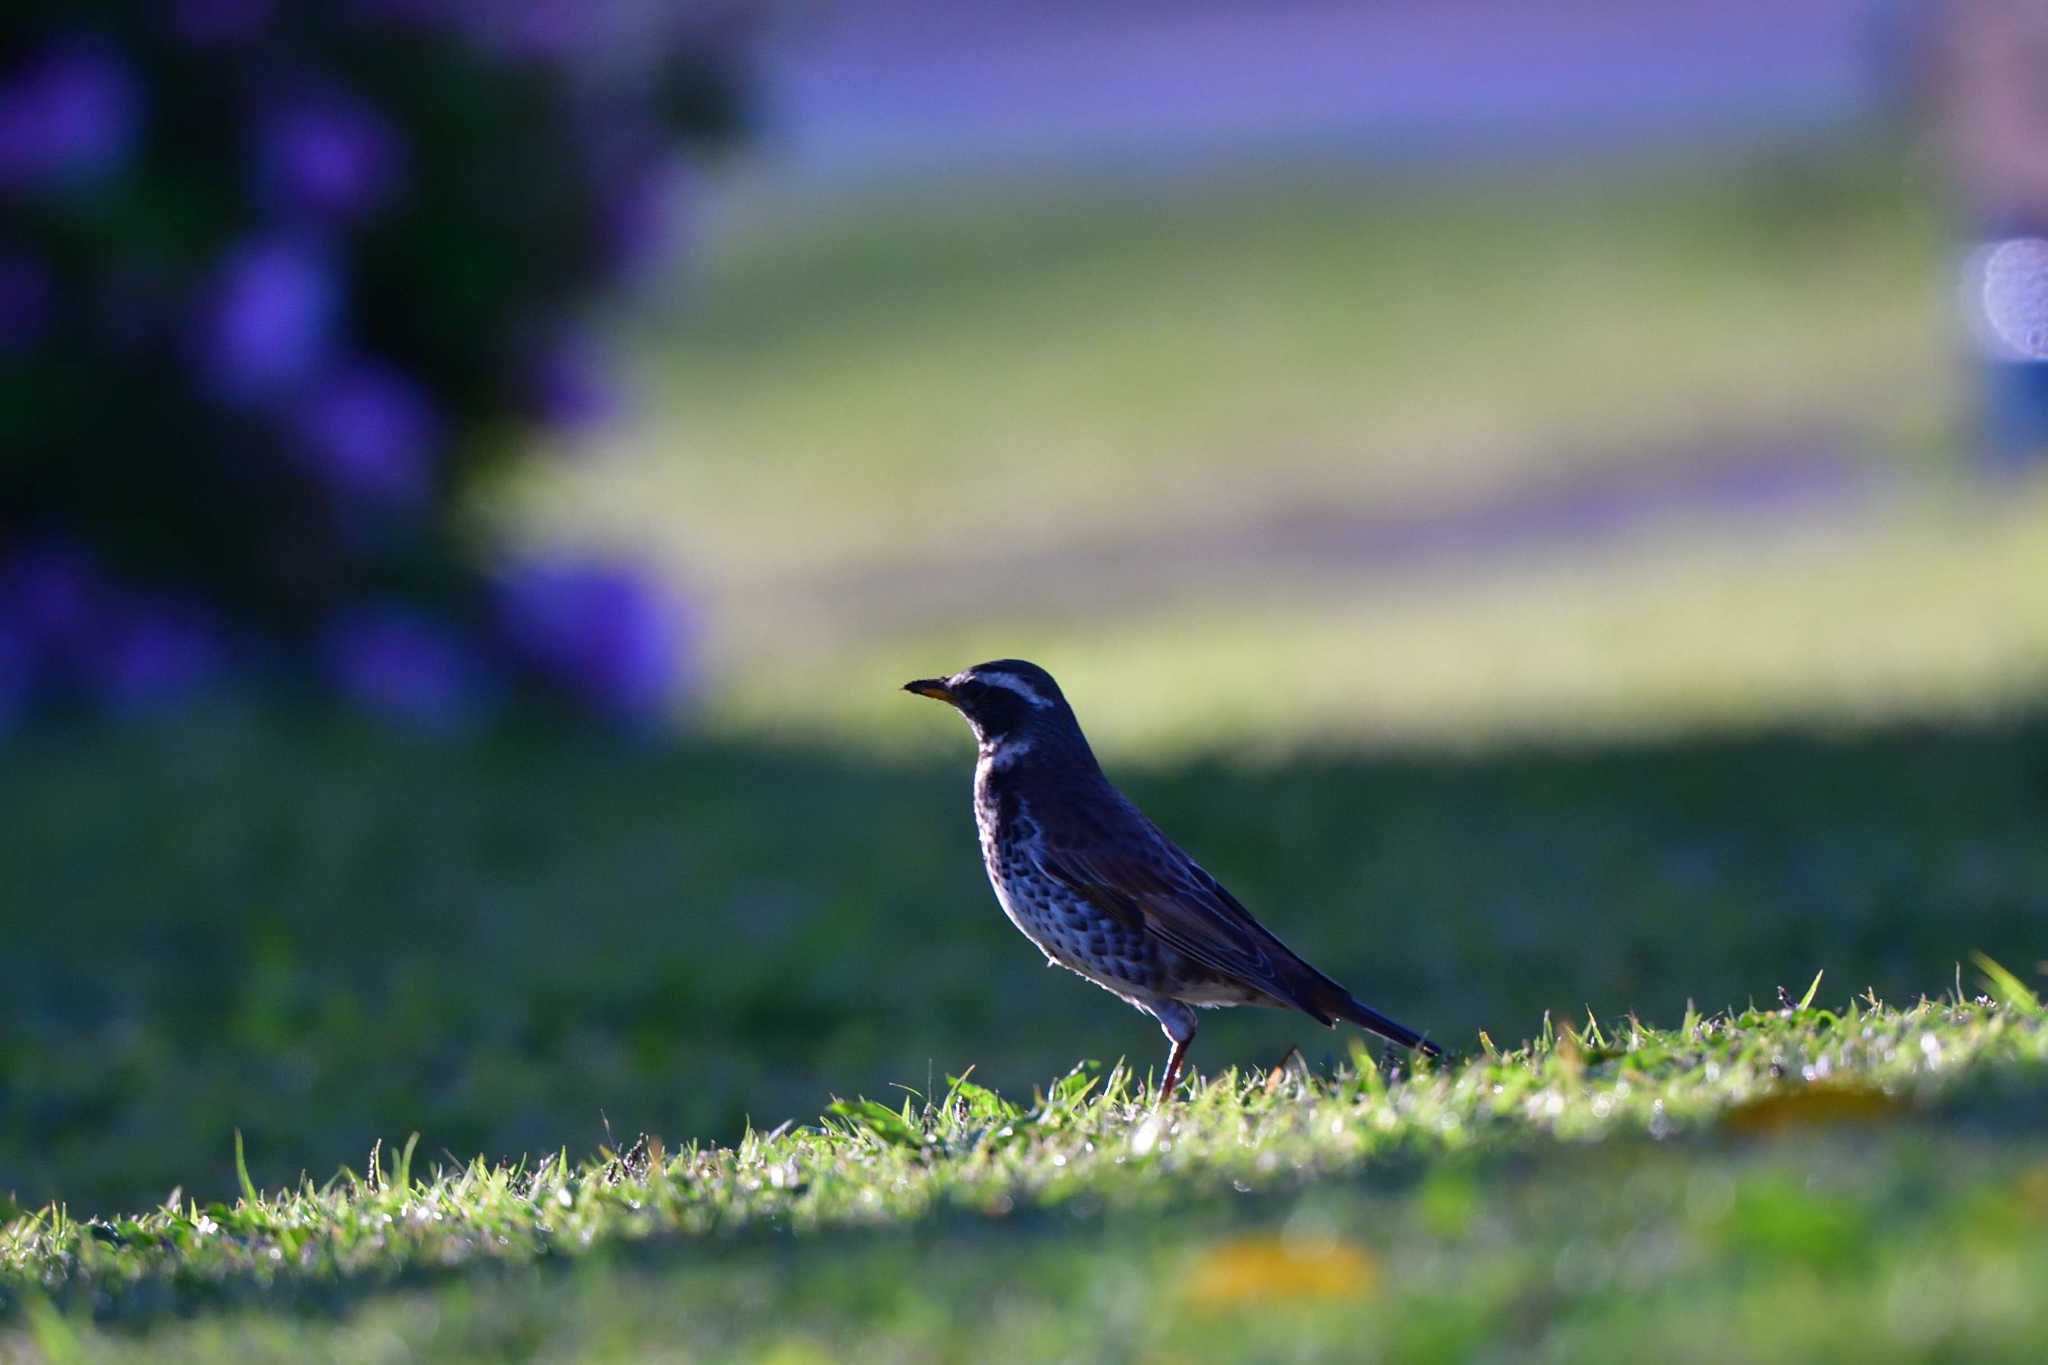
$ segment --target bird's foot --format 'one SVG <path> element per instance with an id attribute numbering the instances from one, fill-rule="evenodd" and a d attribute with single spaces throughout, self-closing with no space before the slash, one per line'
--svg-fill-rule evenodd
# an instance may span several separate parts
<path id="1" fill-rule="evenodd" d="M 1287 1081 L 1303 1082 L 1309 1078 L 1310 1072 L 1304 1057 L 1297 1046 L 1291 1048 L 1269 1071 L 1265 1079 L 1264 1092 L 1269 1095 L 1276 1093 Z"/>

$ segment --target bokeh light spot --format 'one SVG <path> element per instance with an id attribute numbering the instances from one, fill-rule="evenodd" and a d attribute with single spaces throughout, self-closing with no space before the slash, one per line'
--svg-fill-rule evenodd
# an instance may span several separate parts
<path id="1" fill-rule="evenodd" d="M 2011 360 L 2048 361 L 2048 238 L 2030 237 L 2005 240 L 1982 249 L 1975 275 L 1981 283 L 1981 324 L 1994 349 Z"/>

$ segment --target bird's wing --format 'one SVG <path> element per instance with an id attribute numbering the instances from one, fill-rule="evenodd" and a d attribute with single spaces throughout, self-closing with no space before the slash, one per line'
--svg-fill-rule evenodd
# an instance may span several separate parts
<path id="1" fill-rule="evenodd" d="M 1310 983 L 1329 984 L 1251 916 L 1223 886 L 1154 830 L 1156 841 L 1142 855 L 1046 842 L 1035 853 L 1042 872 L 1109 913 L 1125 919 L 1135 914 L 1151 934 L 1180 955 L 1223 976 L 1263 991 L 1282 1002 L 1321 1018 L 1327 1013 L 1308 1000 Z"/>

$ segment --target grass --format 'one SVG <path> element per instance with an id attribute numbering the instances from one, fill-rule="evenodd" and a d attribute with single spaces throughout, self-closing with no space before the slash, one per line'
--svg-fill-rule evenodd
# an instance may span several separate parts
<path id="1" fill-rule="evenodd" d="M 1161 1051 L 1150 1023 L 1086 984 L 1043 970 L 990 904 L 967 823 L 965 753 L 928 758 L 699 738 L 655 746 L 522 728 L 441 746 L 333 722 L 229 710 L 149 725 L 17 736 L 0 791 L 0 883 L 12 889 L 0 1011 L 0 1331 L 0 1360 L 913 1359 L 1027 1358 L 1465 1359 L 1512 1343 L 1543 1359 L 1742 1358 L 1785 1349 L 1876 1360 L 2032 1358 L 2048 1251 L 2048 1026 L 2038 1008 L 2048 867 L 2048 723 L 2023 709 L 1977 719 L 1482 748 L 1220 750 L 1111 763 L 1139 800 L 1311 958 L 1469 1059 L 1385 1081 L 1337 1036 L 1273 1012 L 1212 1015 L 1196 1048 L 1204 1089 L 1156 1122 L 1140 1077 Z M 1292 1045 L 1313 1074 L 1265 1072 Z"/>
<path id="2" fill-rule="evenodd" d="M 374 1141 L 418 1130 L 433 1157 L 593 1150 L 610 1130 L 722 1138 L 816 1112 L 830 1093 L 879 1094 L 965 1070 L 1009 1093 L 1040 1083 L 1075 1057 L 1154 1059 L 1163 1045 L 1151 1023 L 1105 994 L 1042 967 L 992 904 L 971 832 L 966 754 L 889 762 L 732 741 L 644 749 L 517 730 L 474 745 L 425 746 L 363 729 L 229 714 L 134 730 L 18 738 L 0 792 L 0 883 L 15 889 L 0 1010 L 0 1186 L 30 1205 L 63 1196 L 81 1213 L 148 1205 L 177 1185 L 202 1200 L 232 1192 L 231 1132 L 243 1130 L 252 1171 L 267 1188 L 357 1164 Z M 1449 1042 L 1519 1035 L 1544 1013 L 1661 1016 L 1770 998 L 1827 964 L 1841 986 L 1898 998 L 1945 985 L 1981 949 L 2037 984 L 2047 877 L 2048 726 L 2021 716 L 1962 728 L 1890 726 L 1819 737 L 1772 732 L 1561 749 L 1114 762 L 1111 774 L 1290 942 L 1378 1007 Z M 1337 1037 L 1278 1012 L 1213 1015 L 1193 1055 L 1203 1066 L 1272 1061 L 1293 1045 L 1322 1060 Z"/>
<path id="3" fill-rule="evenodd" d="M 1923 467 L 1947 464 L 1962 374 L 1951 326 L 1939 194 L 1899 144 L 1865 133 L 1793 147 L 1440 176 L 1308 162 L 1186 179 L 950 184 L 890 196 L 727 203 L 686 309 L 646 324 L 647 410 L 600 458 L 552 464 L 497 507 L 536 537 L 620 543 L 669 568 L 702 611 L 706 709 L 715 727 L 784 742 L 916 747 L 935 727 L 891 694 L 903 677 L 1003 655 L 1039 658 L 1090 698 L 1083 716 L 1124 751 L 1167 757 L 1225 738 L 1282 749 L 1320 742 L 1464 743 L 1625 735 L 1690 727 L 1978 714 L 2034 696 L 2048 674 L 2041 490 L 1962 498 Z M 1395 567 L 1344 553 L 1379 520 L 1539 502 L 1575 478 L 1653 478 L 1752 448 L 1845 464 L 1846 483 L 1808 509 L 1667 510 L 1606 535 L 1596 526 Z M 1336 549 L 1302 551 L 1305 520 Z"/>
<path id="4" fill-rule="evenodd" d="M 1828 1010 L 1806 1001 L 1658 1030 L 1627 1018 L 1549 1030 L 1533 1044 L 1389 1081 L 1368 1064 L 1319 1080 L 1295 1072 L 1211 1077 L 1184 1102 L 1163 1107 L 1126 1071 L 1077 1070 L 1022 1105 L 961 1079 L 922 1100 L 840 1102 L 820 1124 L 672 1151 L 645 1139 L 625 1154 L 417 1171 L 411 1149 L 320 1185 L 205 1204 L 177 1198 L 137 1215 L 80 1221 L 55 1208 L 16 1219 L 0 1237 L 0 1289 L 46 1355 L 305 1358 L 525 1358 L 540 1346 L 574 1358 L 766 1356 L 805 1348 L 839 1357 L 970 1359 L 998 1328 L 1005 1349 L 1103 1358 L 1226 1343 L 1251 1354 L 1319 1355 L 1348 1341 L 1406 1358 L 1456 1358 L 1487 1341 L 1524 1340 L 1547 1354 L 1617 1355 L 1629 1341 L 1682 1338 L 1686 1360 L 1788 1340 L 1815 1350 L 1867 1344 L 1883 1360 L 1938 1347 L 2018 1357 L 2043 1310 L 2028 1288 L 2048 1261 L 2048 1150 L 2037 1136 L 2048 1057 L 2048 1017 L 2008 978 L 2003 994 L 1891 1009 L 1867 1000 Z M 133 1339 L 121 1325 L 200 1307 L 246 1310 Z M 977 1290 L 996 1293 L 991 1323 L 936 1316 L 919 1302 L 966 1302 Z M 390 1286 L 419 1287 L 335 1323 L 323 1315 Z M 1771 1334 L 1773 1315 L 1822 1300 L 1837 1313 L 1790 1318 Z M 903 1284 L 933 1266 L 947 1292 Z M 449 1285 L 451 1275 L 482 1264 L 501 1273 Z M 1838 1313 L 1861 1302 L 1884 1315 L 1875 1323 Z M 584 1270 L 535 1278 L 530 1267 L 560 1263 Z M 787 1279 L 771 1299 L 758 1279 L 770 1271 Z M 284 1304 L 314 1316 L 271 1317 Z"/>

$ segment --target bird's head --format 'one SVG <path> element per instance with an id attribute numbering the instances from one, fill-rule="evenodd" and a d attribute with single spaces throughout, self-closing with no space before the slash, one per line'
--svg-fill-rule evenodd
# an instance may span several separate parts
<path id="1" fill-rule="evenodd" d="M 997 747 L 1016 737 L 1035 738 L 1041 735 L 1079 738 L 1079 727 L 1057 683 L 1044 669 L 1023 660 L 1007 659 L 982 663 L 947 677 L 912 680 L 903 690 L 949 703 L 967 719 L 985 750 Z"/>

